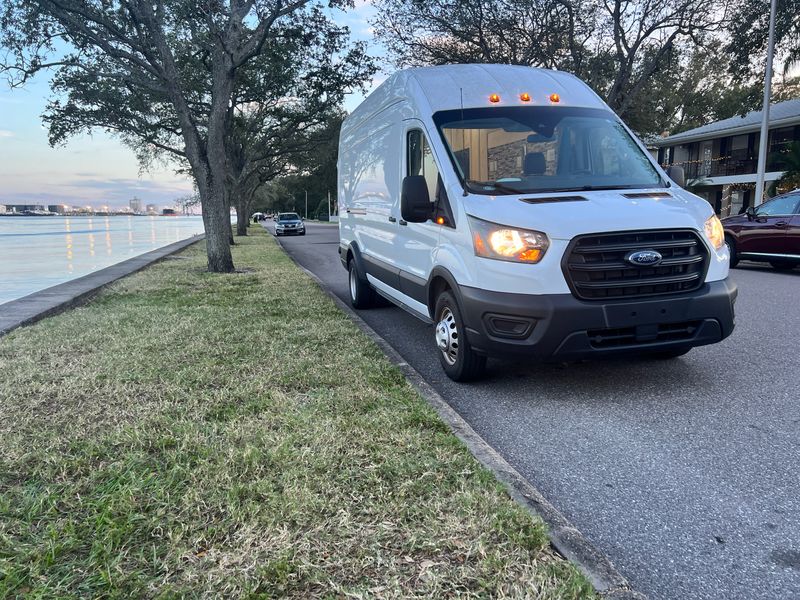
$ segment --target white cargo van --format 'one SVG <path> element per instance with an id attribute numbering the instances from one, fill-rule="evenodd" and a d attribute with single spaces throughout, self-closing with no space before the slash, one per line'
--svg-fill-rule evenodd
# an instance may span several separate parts
<path id="1" fill-rule="evenodd" d="M 393 74 L 346 119 L 341 130 L 338 169 L 340 257 L 348 272 L 352 306 L 368 309 L 380 295 L 434 326 L 431 342 L 437 345 L 443 369 L 455 381 L 479 377 L 488 356 L 523 355 L 535 360 L 568 360 L 625 354 L 677 357 L 699 345 L 715 343 L 732 334 L 736 285 L 728 280 L 729 256 L 720 222 L 707 202 L 682 189 L 683 172 L 665 173 L 626 126 L 587 85 L 568 73 L 507 65 L 455 65 L 405 70 Z"/>

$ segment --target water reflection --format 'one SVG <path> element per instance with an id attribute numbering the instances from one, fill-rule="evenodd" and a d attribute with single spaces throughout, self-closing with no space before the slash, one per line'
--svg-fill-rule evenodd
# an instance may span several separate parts
<path id="1" fill-rule="evenodd" d="M 71 222 L 69 218 L 65 218 L 65 229 L 66 257 L 67 261 L 66 268 L 68 273 L 72 274 L 74 269 L 73 262 L 73 239 L 71 233 Z"/>
<path id="2" fill-rule="evenodd" d="M 202 219 L 198 217 L 72 217 L 0 217 L 0 276 L 0 303 L 8 301 L 105 267 L 131 257 L 202 232 Z"/>
<path id="3" fill-rule="evenodd" d="M 110 232 L 110 225 L 109 218 L 107 215 L 105 218 L 105 229 L 106 231 L 105 236 L 106 252 L 107 256 L 112 256 L 112 244 Z"/>

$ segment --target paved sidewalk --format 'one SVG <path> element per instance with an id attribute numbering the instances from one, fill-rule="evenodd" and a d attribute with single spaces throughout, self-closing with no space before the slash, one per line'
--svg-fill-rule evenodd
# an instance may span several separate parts
<path id="1" fill-rule="evenodd" d="M 0 305 L 0 337 L 19 327 L 31 324 L 46 317 L 84 303 L 103 287 L 121 278 L 136 272 L 149 265 L 192 244 L 204 239 L 205 235 L 201 234 L 131 258 L 89 274 L 33 293 L 23 297 Z"/>

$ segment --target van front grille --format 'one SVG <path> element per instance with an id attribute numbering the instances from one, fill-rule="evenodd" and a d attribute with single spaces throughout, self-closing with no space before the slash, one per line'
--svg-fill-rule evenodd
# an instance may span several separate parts
<path id="1" fill-rule="evenodd" d="M 705 245 L 693 230 L 649 230 L 585 235 L 577 237 L 572 241 L 566 253 L 563 265 L 565 276 L 574 296 L 584 300 L 608 300 L 683 293 L 696 290 L 703 284 L 708 264 L 708 253 Z M 626 261 L 626 256 L 637 250 L 656 250 L 662 257 L 661 262 L 654 266 L 633 265 Z"/>

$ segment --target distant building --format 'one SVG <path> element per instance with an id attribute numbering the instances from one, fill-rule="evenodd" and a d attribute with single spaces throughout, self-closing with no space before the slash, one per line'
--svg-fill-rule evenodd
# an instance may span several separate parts
<path id="1" fill-rule="evenodd" d="M 0 205 L 0 214 L 2 214 L 6 213 L 6 206 L 4 205 Z"/>
<path id="2" fill-rule="evenodd" d="M 6 206 L 7 212 L 18 213 L 29 211 L 43 211 L 47 210 L 47 206 L 40 204 L 10 204 Z"/>
<path id="3" fill-rule="evenodd" d="M 658 162 L 664 166 L 683 166 L 687 183 L 695 193 L 706 199 L 720 216 L 739 214 L 752 204 L 754 198 L 762 111 L 752 111 L 743 117 L 737 116 L 656 140 L 654 144 L 658 149 Z M 785 167 L 779 152 L 794 141 L 800 141 L 800 98 L 774 104 L 770 106 L 767 161 L 765 179 L 767 183 L 777 180 L 783 175 Z"/>
<path id="4" fill-rule="evenodd" d="M 158 207 L 154 204 L 147 204 L 146 207 L 146 213 L 149 214 L 157 214 L 158 210 Z"/>
<path id="5" fill-rule="evenodd" d="M 136 213 L 140 213 L 142 210 L 142 200 L 137 197 L 133 197 L 129 202 L 129 207 L 132 212 Z"/>
<path id="6" fill-rule="evenodd" d="M 171 208 L 164 208 L 162 211 L 162 215 L 167 216 L 175 216 L 178 214 L 176 210 Z"/>
<path id="7" fill-rule="evenodd" d="M 61 214 L 65 214 L 70 211 L 68 205 L 59 204 L 61 205 L 48 205 L 47 210 L 51 212 Z"/>

